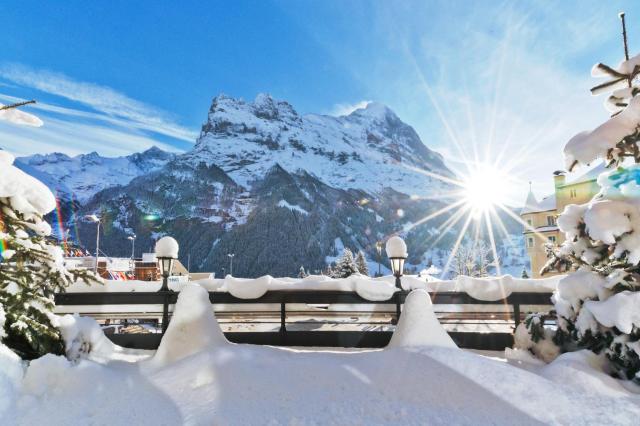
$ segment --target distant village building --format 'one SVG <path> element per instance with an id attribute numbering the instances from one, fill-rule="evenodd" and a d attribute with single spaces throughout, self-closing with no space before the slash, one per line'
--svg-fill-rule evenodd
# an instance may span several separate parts
<path id="1" fill-rule="evenodd" d="M 122 281 L 130 280 L 151 281 L 157 281 L 161 279 L 159 267 L 154 253 L 143 253 L 142 257 L 134 260 L 130 258 L 102 257 L 98 258 L 98 266 L 97 271 L 99 276 L 104 279 Z M 70 256 L 65 258 L 65 263 L 68 268 L 83 268 L 92 269 L 95 264 L 95 257 L 89 256 Z M 175 259 L 172 275 L 185 277 L 192 276 L 180 261 Z M 207 278 L 210 274 L 206 273 L 204 277 L 199 274 L 198 278 Z"/>
<path id="2" fill-rule="evenodd" d="M 554 183 L 555 189 L 554 193 L 538 201 L 530 188 L 524 207 L 520 213 L 522 220 L 529 225 L 524 231 L 525 243 L 531 263 L 532 278 L 539 278 L 541 269 L 547 261 L 545 245 L 549 244 L 558 245 L 564 241 L 564 234 L 558 230 L 556 221 L 559 214 L 563 212 L 565 207 L 570 204 L 581 204 L 590 201 L 599 190 L 596 180 L 598 175 L 604 171 L 604 165 L 599 165 L 585 174 L 567 183 L 565 173 L 561 171 L 554 172 Z"/>

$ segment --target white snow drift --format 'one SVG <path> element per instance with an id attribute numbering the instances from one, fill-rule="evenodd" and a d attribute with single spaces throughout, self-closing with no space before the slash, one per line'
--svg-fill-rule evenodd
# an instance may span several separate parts
<path id="1" fill-rule="evenodd" d="M 597 361 L 584 357 L 562 357 L 547 367 L 529 363 L 524 353 L 510 361 L 523 368 L 463 351 L 455 347 L 434 317 L 427 294 L 422 290 L 412 292 L 408 297 L 393 344 L 382 350 L 304 350 L 231 344 L 221 335 L 206 292 L 196 285 L 187 285 L 180 294 L 173 320 L 156 354 L 149 353 L 141 360 L 141 353 L 121 349 L 119 360 L 94 359 L 94 350 L 72 363 L 63 357 L 48 355 L 27 365 L 0 346 L 0 423 L 4 425 L 63 424 L 161 425 L 244 424 L 499 424 L 634 424 L 640 413 L 640 398 L 589 366 Z M 96 336 L 85 343 L 98 349 L 104 337 Z"/>

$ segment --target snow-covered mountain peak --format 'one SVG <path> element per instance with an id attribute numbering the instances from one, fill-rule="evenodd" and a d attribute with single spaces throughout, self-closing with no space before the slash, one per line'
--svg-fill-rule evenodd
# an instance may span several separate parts
<path id="1" fill-rule="evenodd" d="M 58 163 L 72 160 L 71 157 L 63 153 L 53 152 L 54 153 L 42 154 L 37 154 L 27 157 L 22 158 L 23 162 L 27 163 L 32 166 L 36 167 L 39 165 L 49 163 Z M 23 161 L 27 159 L 29 161 Z"/>
<path id="2" fill-rule="evenodd" d="M 372 119 L 381 121 L 387 118 L 388 116 L 392 118 L 397 118 L 396 114 L 388 107 L 386 105 L 379 102 L 374 101 L 372 102 L 368 102 L 365 107 L 356 109 L 345 117 L 367 117 Z"/>
<path id="3" fill-rule="evenodd" d="M 120 157 L 103 157 L 95 151 L 87 154 L 83 154 L 72 157 L 62 153 L 39 154 L 31 156 L 19 158 L 18 161 L 59 182 L 59 186 L 66 191 L 73 193 L 74 197 L 81 202 L 85 202 L 94 194 L 103 189 L 117 185 L 125 185 L 135 178 L 151 171 L 158 169 L 174 158 L 175 154 L 165 152 L 156 147 L 152 147 L 143 152 Z"/>
<path id="4" fill-rule="evenodd" d="M 251 182 L 263 178 L 270 167 L 277 163 L 285 170 L 292 173 L 299 169 L 306 170 L 329 185 L 371 191 L 377 191 L 384 187 L 392 187 L 400 192 L 416 194 L 430 193 L 441 184 L 402 165 L 448 175 L 452 174 L 445 166 L 440 155 L 425 146 L 413 128 L 400 120 L 394 112 L 385 105 L 373 102 L 347 116 L 339 117 L 312 114 L 300 116 L 289 103 L 275 99 L 267 94 L 258 94 L 253 103 L 223 95 L 214 98 L 205 124 L 193 150 L 183 156 L 181 160 L 215 163 L 241 185 L 250 188 Z"/>

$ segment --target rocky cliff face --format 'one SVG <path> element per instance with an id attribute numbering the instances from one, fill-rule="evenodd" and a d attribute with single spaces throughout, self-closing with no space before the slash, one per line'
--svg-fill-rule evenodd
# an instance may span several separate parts
<path id="1" fill-rule="evenodd" d="M 443 188 L 440 181 L 426 176 L 415 169 L 424 170 L 451 177 L 440 155 L 432 151 L 424 145 L 413 128 L 403 122 L 386 106 L 374 103 L 347 116 L 337 117 L 314 115 L 300 116 L 287 102 L 277 101 L 267 95 L 258 95 L 254 102 L 249 103 L 221 95 L 213 100 L 208 116 L 195 147 L 184 157 L 217 164 L 241 185 L 250 186 L 252 181 L 261 179 L 269 169 L 276 164 L 290 172 L 304 170 L 331 186 L 377 192 L 386 186 L 407 194 L 426 195 Z"/>
<path id="2" fill-rule="evenodd" d="M 136 233 L 138 253 L 150 250 L 158 237 L 167 233 L 177 238 L 181 246 L 180 259 L 193 270 L 221 272 L 228 267 L 227 253 L 234 253 L 234 276 L 296 275 L 301 265 L 312 272 L 322 270 L 343 246 L 365 251 L 370 260 L 376 260 L 375 242 L 395 232 L 410 229 L 412 224 L 445 205 L 436 195 L 451 188 L 423 171 L 452 177 L 441 156 L 425 146 L 414 130 L 383 105 L 374 103 L 347 116 L 299 115 L 290 104 L 261 94 L 251 103 L 221 95 L 214 99 L 198 140 L 192 150 L 180 155 L 167 154 L 156 149 L 116 159 L 106 159 L 93 154 L 72 158 L 58 154 L 22 159 L 31 167 L 50 175 L 54 181 L 74 192 L 79 202 L 70 207 L 78 218 L 91 213 L 101 213 L 106 220 L 102 249 L 110 255 L 130 255 L 130 245 L 126 235 Z M 406 232 L 412 248 L 410 262 L 417 265 L 429 261 L 435 229 L 448 218 L 444 217 Z M 93 249 L 95 226 L 80 221 L 77 238 L 89 249 Z M 449 247 L 456 235 L 451 231 L 439 240 L 440 247 Z"/>

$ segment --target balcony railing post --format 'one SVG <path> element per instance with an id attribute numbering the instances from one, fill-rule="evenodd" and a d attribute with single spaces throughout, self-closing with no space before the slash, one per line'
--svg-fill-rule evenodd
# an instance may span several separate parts
<path id="1" fill-rule="evenodd" d="M 518 303 L 514 303 L 513 306 L 513 310 L 515 326 L 517 328 L 520 323 L 520 304 Z"/>
<path id="2" fill-rule="evenodd" d="M 280 305 L 280 330 L 278 330 L 282 333 L 286 333 L 286 304 L 283 300 Z"/>
<path id="3" fill-rule="evenodd" d="M 162 335 L 164 335 L 167 329 L 169 321 L 169 298 L 170 292 L 168 291 L 164 291 L 163 311 L 162 322 Z"/>

